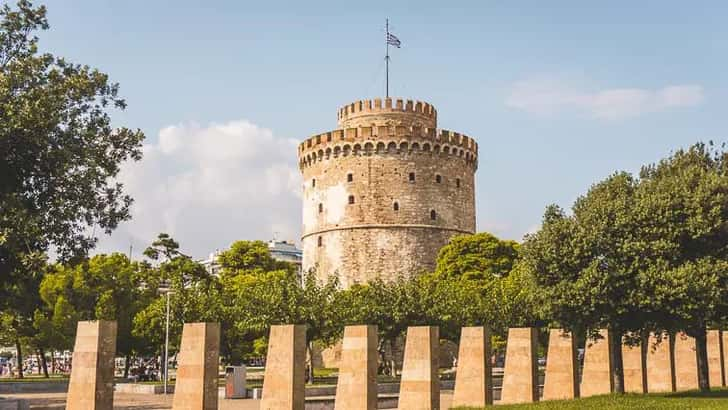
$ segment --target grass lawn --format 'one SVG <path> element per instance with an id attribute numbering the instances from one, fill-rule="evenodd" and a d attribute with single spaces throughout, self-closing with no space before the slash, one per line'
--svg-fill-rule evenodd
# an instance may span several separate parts
<path id="1" fill-rule="evenodd" d="M 666 394 L 657 394 L 639 395 L 635 394 L 599 396 L 583 399 L 564 401 L 548 401 L 535 404 L 509 405 L 498 405 L 496 409 L 514 409 L 523 410 L 527 409 L 544 410 L 557 409 L 561 410 L 594 409 L 604 410 L 609 409 L 728 409 L 728 389 L 718 389 L 705 394 L 695 391 Z"/>

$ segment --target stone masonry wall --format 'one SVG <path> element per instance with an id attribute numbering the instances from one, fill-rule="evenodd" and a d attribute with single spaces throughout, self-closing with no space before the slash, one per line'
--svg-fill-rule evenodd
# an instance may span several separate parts
<path id="1" fill-rule="evenodd" d="M 366 282 L 378 276 L 389 280 L 398 274 L 414 274 L 433 269 L 437 252 L 454 235 L 475 232 L 474 174 L 477 164 L 477 143 L 461 134 L 416 126 L 420 118 L 430 116 L 430 125 L 434 125 L 435 111 L 430 104 L 409 102 L 402 107 L 418 107 L 419 111 L 398 111 L 396 102 L 390 112 L 379 113 L 363 112 L 373 126 L 342 129 L 315 136 L 303 142 L 299 148 L 299 163 L 303 176 L 303 270 L 316 267 L 320 277 L 337 274 L 345 288 L 356 282 Z M 339 112 L 340 124 L 347 126 L 349 121 L 360 121 L 359 111 L 349 112 L 346 107 Z M 386 99 L 384 105 L 370 102 L 371 107 L 387 107 Z"/>

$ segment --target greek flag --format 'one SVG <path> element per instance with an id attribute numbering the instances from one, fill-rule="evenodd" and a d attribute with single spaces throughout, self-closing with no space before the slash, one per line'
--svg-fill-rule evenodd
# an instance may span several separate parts
<path id="1" fill-rule="evenodd" d="M 387 33 L 387 44 L 391 45 L 395 47 L 400 48 L 401 44 L 401 41 L 394 35 L 390 33 Z"/>

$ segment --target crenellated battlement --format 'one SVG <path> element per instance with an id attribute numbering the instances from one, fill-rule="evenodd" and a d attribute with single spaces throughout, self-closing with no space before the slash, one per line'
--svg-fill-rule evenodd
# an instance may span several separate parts
<path id="1" fill-rule="evenodd" d="M 338 125 L 342 128 L 362 126 L 395 125 L 411 126 L 415 125 L 432 128 L 437 128 L 437 112 L 433 105 L 426 102 L 396 98 L 375 98 L 377 99 L 361 100 L 348 104 L 340 108 L 337 113 Z"/>
<path id="2" fill-rule="evenodd" d="M 428 152 L 436 154 L 451 155 L 463 158 L 465 162 L 477 169 L 478 144 L 475 140 L 463 134 L 446 130 L 431 128 L 396 126 L 377 126 L 340 129 L 312 136 L 301 143 L 298 148 L 299 167 L 302 169 L 311 164 L 326 159 L 350 155 L 391 154 L 413 152 Z"/>

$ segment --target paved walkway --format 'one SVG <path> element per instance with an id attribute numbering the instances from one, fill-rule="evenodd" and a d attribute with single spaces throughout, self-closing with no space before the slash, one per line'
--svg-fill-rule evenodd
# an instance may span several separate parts
<path id="1" fill-rule="evenodd" d="M 114 409 L 133 410 L 158 410 L 171 409 L 173 395 L 132 394 L 126 393 L 115 393 L 114 398 Z M 66 393 L 30 393 L 26 394 L 21 394 L 3 395 L 3 397 L 21 398 L 29 401 L 31 409 L 38 410 L 46 409 L 53 410 L 65 409 Z M 259 410 L 259 400 L 245 399 L 233 400 L 219 399 L 219 410 Z M 452 392 L 445 392 L 441 394 L 441 409 L 449 409 L 452 397 Z"/>

